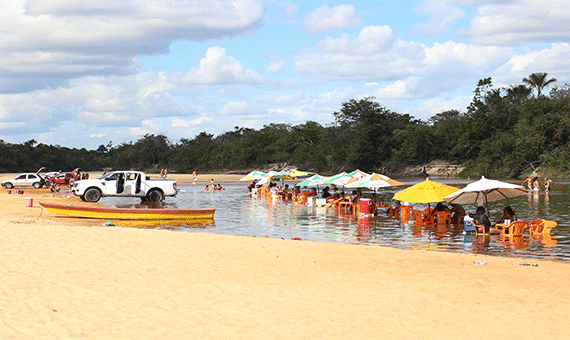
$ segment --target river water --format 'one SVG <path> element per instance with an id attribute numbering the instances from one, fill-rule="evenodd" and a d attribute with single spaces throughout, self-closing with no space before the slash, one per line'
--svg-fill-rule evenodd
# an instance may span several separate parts
<path id="1" fill-rule="evenodd" d="M 498 234 L 485 237 L 463 234 L 462 227 L 424 227 L 387 218 L 384 214 L 374 217 L 358 217 L 338 213 L 332 208 L 300 206 L 284 201 L 253 197 L 248 197 L 246 186 L 250 183 L 221 183 L 226 190 L 213 193 L 206 192 L 203 185 L 180 185 L 181 192 L 175 198 L 167 197 L 165 207 L 174 208 L 215 208 L 214 221 L 209 223 L 153 226 L 145 224 L 141 227 L 156 227 L 187 232 L 203 232 L 232 235 L 267 236 L 273 238 L 298 239 L 314 241 L 387 246 L 396 248 L 433 250 L 463 253 L 478 253 L 499 256 L 509 256 L 570 261 L 570 209 L 569 204 L 570 182 L 554 182 L 550 193 L 527 194 L 517 197 L 489 203 L 491 221 L 495 222 L 501 217 L 504 206 L 509 205 L 514 209 L 519 220 L 531 221 L 540 218 L 556 221 L 558 225 L 551 233 L 552 237 L 547 239 L 515 238 L 514 242 L 506 241 Z M 138 206 L 140 200 L 132 198 L 103 198 L 100 203 L 108 206 L 121 207 Z M 403 186 L 378 190 L 378 196 L 388 203 L 394 193 L 406 187 Z M 464 180 L 436 180 L 460 188 L 466 185 Z M 417 183 L 419 179 L 400 180 L 408 186 Z M 428 205 L 416 204 L 414 209 L 423 209 Z M 476 206 L 466 205 L 465 210 L 474 210 Z"/>

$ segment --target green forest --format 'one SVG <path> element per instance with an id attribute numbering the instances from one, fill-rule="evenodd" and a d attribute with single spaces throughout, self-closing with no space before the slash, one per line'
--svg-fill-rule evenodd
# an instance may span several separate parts
<path id="1" fill-rule="evenodd" d="M 491 177 L 518 178 L 535 171 L 553 176 L 570 174 L 570 84 L 559 85 L 545 73 L 534 73 L 520 83 L 500 88 L 494 87 L 491 78 L 481 79 L 475 86 L 473 99 L 465 112 L 454 110 L 440 112 L 425 122 L 407 113 L 393 112 L 371 97 L 348 100 L 333 114 L 334 123 L 324 126 L 311 120 L 299 125 L 281 124 L 269 124 L 258 130 L 236 126 L 233 131 L 228 131 L 216 136 L 206 132 L 174 142 L 164 135 L 147 134 L 135 142 L 101 145 L 95 150 L 81 149 L 42 144 L 32 139 L 19 145 L 0 141 L 0 172 L 20 172 L 35 171 L 42 166 L 52 170 L 69 171 L 77 167 L 90 171 L 109 169 L 132 169 L 156 172 L 165 167 L 175 173 L 190 173 L 196 169 L 200 172 L 223 172 L 244 173 L 253 169 L 264 169 L 270 164 L 286 164 L 307 171 L 329 174 L 356 169 L 372 172 L 386 167 L 391 175 L 401 174 L 406 167 L 424 165 L 433 160 L 443 160 L 465 166 L 463 176 L 481 174 Z M 551 90 L 544 95 L 547 86 Z"/>

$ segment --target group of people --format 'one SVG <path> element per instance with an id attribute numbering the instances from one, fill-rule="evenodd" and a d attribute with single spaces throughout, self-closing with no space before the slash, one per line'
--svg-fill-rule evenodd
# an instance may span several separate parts
<path id="1" fill-rule="evenodd" d="M 60 185 L 57 183 L 54 184 L 49 186 L 50 190 L 50 192 L 55 193 L 59 193 L 60 191 Z"/>
<path id="2" fill-rule="evenodd" d="M 451 217 L 451 223 L 456 224 L 465 223 L 469 224 L 473 223 L 484 227 L 486 233 L 493 234 L 497 234 L 501 233 L 501 226 L 517 220 L 515 212 L 511 206 L 505 206 L 503 210 L 503 214 L 498 222 L 494 224 L 491 222 L 483 206 L 478 206 L 474 213 L 470 211 L 466 211 L 460 204 L 451 203 L 451 209 L 441 202 L 439 202 L 430 212 L 432 216 L 436 216 L 436 212 L 449 212 Z"/>
<path id="3" fill-rule="evenodd" d="M 204 191 L 208 191 L 212 193 L 216 191 L 221 191 L 226 190 L 219 183 L 215 183 L 214 179 L 212 177 L 210 184 L 205 186 Z"/>
<path id="4" fill-rule="evenodd" d="M 484 228 L 486 233 L 491 234 L 497 234 L 501 233 L 501 229 L 503 224 L 508 224 L 517 220 L 516 214 L 511 206 L 504 206 L 503 213 L 500 219 L 497 223 L 493 224 L 490 220 L 483 206 L 478 206 L 475 213 L 468 212 L 463 221 L 471 222 L 481 226 Z"/>
<path id="5" fill-rule="evenodd" d="M 501 232 L 501 226 L 517 220 L 515 212 L 511 206 L 504 207 L 503 214 L 498 222 L 494 224 L 491 222 L 483 206 L 478 206 L 475 212 L 468 211 L 466 212 L 462 205 L 452 202 L 449 208 L 442 202 L 438 202 L 434 208 L 430 210 L 430 214 L 435 217 L 437 212 L 448 212 L 450 215 L 450 223 L 457 224 L 470 221 L 485 228 L 486 233 L 496 234 Z M 292 193 L 296 195 L 316 196 L 322 199 L 326 199 L 329 206 L 347 199 L 344 192 L 340 190 L 334 185 L 330 188 L 326 185 L 319 194 L 315 188 L 312 189 L 296 187 L 292 191 L 287 183 L 283 188 L 279 188 L 275 182 L 269 182 L 267 186 L 269 192 L 275 195 L 282 195 L 285 193 Z M 378 207 L 385 207 L 383 201 L 379 202 L 375 193 L 371 193 L 369 204 L 373 207 L 372 210 L 376 214 Z M 354 189 L 348 199 L 350 202 L 358 204 L 363 195 L 359 189 Z M 389 206 L 388 213 L 396 217 L 402 206 L 401 202 L 395 200 L 395 207 Z M 259 189 L 261 186 L 254 180 L 247 188 L 251 196 L 253 189 Z M 545 183 L 545 189 L 549 190 L 551 181 L 548 177 Z M 536 177 L 532 183 L 538 182 Z"/>
<path id="6" fill-rule="evenodd" d="M 538 177 L 536 176 L 530 175 L 523 181 L 521 185 L 527 185 L 529 191 L 536 193 L 540 192 L 541 188 Z M 552 179 L 547 177 L 546 179 L 545 177 L 544 187 L 545 193 L 549 193 L 552 181 Z"/>

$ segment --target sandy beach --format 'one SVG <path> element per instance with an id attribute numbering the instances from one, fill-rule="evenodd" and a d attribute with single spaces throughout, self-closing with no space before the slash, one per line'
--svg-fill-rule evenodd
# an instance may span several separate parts
<path id="1" fill-rule="evenodd" d="M 24 188 L 24 195 L 7 194 L 6 188 L 0 191 L 0 309 L 0 339 L 386 339 L 487 339 L 563 339 L 568 337 L 567 325 L 570 321 L 570 263 L 416 250 L 402 250 L 382 247 L 196 233 L 175 232 L 166 230 L 108 227 L 86 220 L 53 216 L 38 205 L 38 201 L 83 204 L 78 198 L 51 194 L 45 189 Z M 212 178 L 221 183 L 239 180 L 241 175 L 199 175 L 199 182 L 207 182 Z M 192 181 L 191 175 L 170 174 L 168 178 L 183 183 Z M 33 197 L 34 205 L 26 208 L 25 197 Z M 473 261 L 486 261 L 486 265 L 477 265 Z M 524 261 L 538 266 L 522 266 Z M 12 177 L 0 174 L 0 180 Z"/>

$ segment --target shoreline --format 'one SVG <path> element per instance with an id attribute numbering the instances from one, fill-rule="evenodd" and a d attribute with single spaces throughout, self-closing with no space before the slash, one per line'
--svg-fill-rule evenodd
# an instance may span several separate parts
<path id="1" fill-rule="evenodd" d="M 160 338 L 181 339 L 354 339 L 440 339 L 446 337 L 469 339 L 488 337 L 529 339 L 544 338 L 562 339 L 567 336 L 569 290 L 565 284 L 570 278 L 569 264 L 561 261 L 537 260 L 420 250 L 405 250 L 386 247 L 197 233 L 183 233 L 166 230 L 119 227 L 103 227 L 88 220 L 54 216 L 39 206 L 38 201 L 47 201 L 86 204 L 77 198 L 51 194 L 46 190 L 25 189 L 25 195 L 8 195 L 5 189 L 0 192 L 0 293 L 2 306 L 0 338 L 21 339 L 53 338 L 122 339 Z M 34 197 L 33 207 L 25 207 L 25 197 Z M 537 267 L 520 265 L 524 262 L 537 263 Z M 478 266 L 474 261 L 487 262 Z"/>

